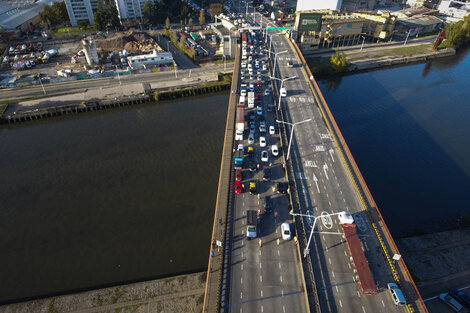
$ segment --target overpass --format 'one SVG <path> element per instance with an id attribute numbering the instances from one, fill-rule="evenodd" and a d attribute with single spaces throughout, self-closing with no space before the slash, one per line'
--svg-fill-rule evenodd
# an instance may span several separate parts
<path id="1" fill-rule="evenodd" d="M 305 122 L 296 126 L 295 131 L 279 122 L 279 135 L 268 138 L 269 144 L 279 143 L 282 156 L 274 159 L 275 181 L 288 181 L 290 192 L 286 198 L 271 193 L 272 182 L 262 183 L 260 200 L 267 195 L 274 198 L 275 216 L 263 217 L 260 235 L 263 243 L 244 240 L 244 218 L 247 209 L 258 208 L 263 202 L 248 194 L 235 195 L 233 191 L 234 171 L 230 166 L 233 142 L 234 123 L 237 94 L 231 93 L 216 211 L 213 239 L 219 238 L 220 247 L 213 243 L 211 250 L 214 254 L 210 260 L 204 307 L 204 312 L 328 312 L 428 312 L 402 258 L 394 260 L 400 254 L 373 198 L 321 93 L 316 82 L 296 44 L 282 35 L 275 35 L 273 31 L 267 30 L 267 38 L 274 38 L 269 62 L 271 71 L 275 62 L 274 77 L 278 78 L 297 77 L 283 82 L 288 96 L 281 98 L 280 107 L 272 118 L 266 117 L 268 124 L 278 120 L 290 123 Z M 343 236 L 341 226 L 335 215 L 343 211 L 348 211 L 354 216 L 363 250 L 379 292 L 373 296 L 363 294 Z M 293 225 L 299 242 L 286 241 L 279 245 L 275 242 L 279 235 L 279 223 L 287 220 Z M 408 304 L 403 307 L 396 306 L 392 301 L 386 286 L 390 281 L 398 284 L 404 293 Z M 263 98 L 265 108 L 279 100 L 279 81 L 271 79 L 270 83 L 275 96 Z M 234 68 L 233 90 L 239 90 L 240 56 L 238 52 Z M 259 180 L 260 172 L 244 178 L 246 182 Z M 307 216 L 320 217 L 316 228 L 312 231 L 313 219 Z M 289 157 L 287 155 L 291 132 L 293 134 Z M 305 253 L 311 233 L 310 253 Z M 291 210 L 297 215 L 293 217 L 286 214 Z M 256 152 L 263 150 L 255 143 Z M 276 63 L 273 53 L 278 53 Z M 293 67 L 286 65 L 289 60 Z"/>

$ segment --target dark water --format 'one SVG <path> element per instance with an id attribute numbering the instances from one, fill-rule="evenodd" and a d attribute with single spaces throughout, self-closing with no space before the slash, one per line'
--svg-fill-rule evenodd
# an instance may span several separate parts
<path id="1" fill-rule="evenodd" d="M 429 63 L 356 74 L 343 77 L 340 79 L 320 82 L 320 87 L 368 185 L 390 229 L 396 237 L 424 231 L 431 232 L 458 227 L 464 225 L 459 215 L 470 214 L 470 52 L 466 51 L 454 57 L 436 60 Z"/>
<path id="2" fill-rule="evenodd" d="M 161 104 L 146 105 L 57 119 L 0 128 L 0 269 L 1 273 L 0 301 L 41 295 L 203 269 L 207 265 L 228 101 L 227 93 L 208 97 Z"/>

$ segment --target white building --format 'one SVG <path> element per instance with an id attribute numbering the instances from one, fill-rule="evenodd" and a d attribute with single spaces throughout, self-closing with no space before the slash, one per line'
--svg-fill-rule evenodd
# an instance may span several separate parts
<path id="1" fill-rule="evenodd" d="M 469 14 L 470 6 L 470 4 L 463 1 L 446 0 L 442 0 L 438 7 L 439 13 L 445 15 L 445 19 L 449 21 L 453 21 L 454 22 L 462 19 Z"/>
<path id="2" fill-rule="evenodd" d="M 123 19 L 142 18 L 143 14 L 143 7 L 146 1 L 147 0 L 115 0 L 117 9 L 118 9 L 119 18 L 122 20 Z"/>
<path id="3" fill-rule="evenodd" d="M 92 4 L 90 0 L 65 0 L 66 5 L 70 20 L 72 26 L 77 27 L 79 21 L 86 21 L 90 25 L 94 25 L 94 20 L 93 9 Z"/>
<path id="4" fill-rule="evenodd" d="M 142 68 L 150 68 L 155 66 L 166 65 L 173 65 L 173 58 L 171 52 L 162 52 L 158 53 L 155 49 L 152 54 L 132 56 L 128 57 L 127 58 L 129 66 L 133 69 Z"/>
<path id="5" fill-rule="evenodd" d="M 297 4 L 296 11 L 317 10 L 327 9 L 336 10 L 340 10 L 342 5 L 342 0 L 297 0 Z"/>

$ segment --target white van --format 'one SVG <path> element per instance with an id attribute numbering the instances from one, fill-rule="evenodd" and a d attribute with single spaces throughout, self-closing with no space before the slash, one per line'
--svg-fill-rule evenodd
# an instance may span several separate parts
<path id="1" fill-rule="evenodd" d="M 287 96 L 287 94 L 286 87 L 285 89 L 284 87 L 280 89 L 280 96 L 283 97 Z"/>
<path id="2" fill-rule="evenodd" d="M 401 306 L 405 306 L 406 304 L 406 300 L 402 292 L 395 283 L 388 283 L 387 286 L 390 293 L 392 297 L 392 299 L 395 305 Z"/>

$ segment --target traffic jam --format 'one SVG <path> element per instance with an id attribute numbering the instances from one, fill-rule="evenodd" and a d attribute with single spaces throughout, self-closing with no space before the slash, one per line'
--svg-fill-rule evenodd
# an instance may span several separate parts
<path id="1" fill-rule="evenodd" d="M 257 212 L 258 219 L 261 215 L 273 212 L 273 205 L 272 196 L 262 196 L 263 190 L 267 190 L 267 188 L 260 189 L 260 184 L 270 184 L 268 189 L 275 194 L 286 194 L 288 190 L 288 183 L 280 181 L 285 177 L 275 177 L 274 173 L 285 171 L 275 171 L 275 166 L 280 166 L 279 162 L 275 163 L 280 156 L 279 138 L 276 122 L 274 100 L 272 96 L 268 57 L 261 32 L 257 30 L 251 30 L 241 33 L 242 45 L 242 56 L 240 74 L 240 88 L 238 94 L 238 100 L 236 118 L 234 156 L 235 179 L 234 186 L 234 193 L 239 194 L 247 192 L 258 197 L 260 204 L 258 208 L 251 208 Z M 287 240 L 291 239 L 289 224 L 286 223 L 283 238 Z M 258 237 L 255 231 L 253 237 Z"/>

